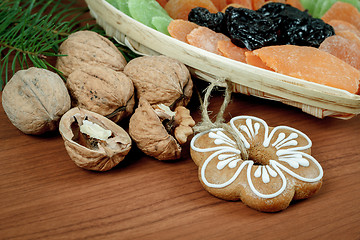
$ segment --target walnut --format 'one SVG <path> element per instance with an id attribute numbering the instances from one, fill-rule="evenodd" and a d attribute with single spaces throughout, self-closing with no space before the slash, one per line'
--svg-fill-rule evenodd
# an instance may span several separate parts
<path id="1" fill-rule="evenodd" d="M 144 97 L 151 105 L 154 105 L 162 103 L 169 106 L 173 109 L 177 106 L 186 106 L 190 99 L 192 94 L 193 83 L 191 79 L 190 72 L 184 64 L 174 59 L 164 56 L 144 56 L 132 60 L 125 66 L 124 71 L 132 80 L 135 86 L 138 98 Z"/>
<path id="2" fill-rule="evenodd" d="M 182 106 L 180 106 L 175 109 L 174 123 L 176 127 L 175 126 L 174 133 L 175 137 L 181 145 L 187 142 L 187 140 L 188 136 L 192 135 L 194 132 L 192 127 L 195 125 L 195 121 L 193 119 L 190 114 L 190 110 L 189 110 Z"/>
<path id="3" fill-rule="evenodd" d="M 57 58 L 56 67 L 67 77 L 70 73 L 79 68 L 86 65 L 96 65 L 110 68 L 117 71 L 122 71 L 127 62 L 122 54 L 111 41 L 95 32 L 91 31 L 79 31 L 72 34 L 60 45 L 59 50 L 59 54 L 67 56 L 62 56 Z"/>
<path id="4" fill-rule="evenodd" d="M 135 102 L 134 91 L 134 87 L 131 79 L 124 74 L 125 73 L 115 71 L 109 68 L 98 66 L 92 66 L 88 65 L 76 70 L 69 75 L 66 85 L 72 98 L 72 103 L 73 107 L 77 106 L 97 113 L 107 117 L 116 122 L 131 114 L 133 110 Z"/>
<path id="5" fill-rule="evenodd" d="M 71 109 L 62 116 L 59 126 L 59 130 L 64 141 L 65 147 L 70 157 L 75 163 L 79 167 L 89 170 L 102 171 L 108 171 L 122 161 L 131 149 L 131 138 L 125 130 L 115 123 L 99 114 L 75 107 Z"/>
<path id="6" fill-rule="evenodd" d="M 151 106 L 149 102 L 144 98 L 140 98 L 138 107 L 130 119 L 129 128 L 129 134 L 136 143 L 139 149 L 148 155 L 160 160 L 172 160 L 181 158 L 181 145 L 187 141 L 187 137 L 193 133 L 191 126 L 195 125 L 194 120 L 190 121 L 190 111 L 184 111 L 182 105 L 176 109 L 179 111 L 172 112 L 167 106 L 162 104 Z M 176 132 L 175 136 L 177 137 L 172 136 Z M 177 114 L 182 116 L 176 116 Z"/>
<path id="7" fill-rule="evenodd" d="M 47 70 L 33 67 L 26 70 L 21 70 L 15 73 L 3 90 L 2 97 L 2 104 L 6 114 L 14 126 L 26 134 L 40 134 L 57 129 L 61 117 L 65 112 L 69 110 L 71 106 L 70 97 L 63 81 L 57 74 Z"/>

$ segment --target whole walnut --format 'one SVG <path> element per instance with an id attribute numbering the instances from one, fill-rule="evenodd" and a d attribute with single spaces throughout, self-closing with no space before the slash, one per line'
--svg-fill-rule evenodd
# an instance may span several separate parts
<path id="1" fill-rule="evenodd" d="M 61 134 L 64 141 L 65 147 L 70 157 L 76 165 L 87 170 L 102 171 L 106 171 L 112 168 L 122 161 L 131 149 L 131 138 L 125 130 L 115 123 L 99 114 L 79 108 L 72 108 L 62 116 L 59 127 L 59 131 Z"/>
<path id="2" fill-rule="evenodd" d="M 186 106 L 190 100 L 192 93 L 193 83 L 188 68 L 182 63 L 169 57 L 160 55 L 161 56 L 145 56 L 136 58 L 132 60 L 125 66 L 124 71 L 132 80 L 135 86 L 138 98 L 144 98 L 152 105 L 161 103 L 171 107 L 173 109 L 177 106 Z"/>
<path id="3" fill-rule="evenodd" d="M 77 69 L 85 65 L 95 65 L 107 67 L 117 71 L 122 71 L 127 62 L 122 54 L 111 41 L 97 33 L 92 31 L 79 31 L 72 34 L 60 45 L 59 50 L 59 54 L 67 56 L 62 56 L 57 58 L 56 66 L 64 75 L 66 77 L 72 72 Z"/>
<path id="4" fill-rule="evenodd" d="M 76 70 L 70 74 L 67 80 L 66 85 L 69 90 L 70 95 L 72 99 L 72 106 L 77 106 L 100 114 L 109 118 L 115 122 L 117 122 L 132 113 L 135 104 L 134 87 L 131 79 L 121 72 L 115 71 L 106 67 L 88 65 Z"/>
<path id="5" fill-rule="evenodd" d="M 2 104 L 6 114 L 14 126 L 26 134 L 40 134 L 57 129 L 60 118 L 64 113 L 70 109 L 71 105 L 71 101 L 64 82 L 57 74 L 45 69 L 32 67 L 26 70 L 21 70 L 15 73 L 3 90 L 2 97 Z"/>
<path id="6" fill-rule="evenodd" d="M 163 104 L 155 105 L 151 106 L 146 99 L 140 98 L 138 107 L 130 118 L 129 127 L 129 133 L 131 137 L 136 143 L 138 148 L 146 154 L 160 160 L 172 160 L 180 158 L 182 149 L 181 144 L 183 144 L 187 141 L 187 137 L 193 134 L 192 126 L 194 126 L 195 122 L 190 115 L 190 111 L 181 106 L 177 107 L 174 112 L 170 110 L 170 108 Z"/>

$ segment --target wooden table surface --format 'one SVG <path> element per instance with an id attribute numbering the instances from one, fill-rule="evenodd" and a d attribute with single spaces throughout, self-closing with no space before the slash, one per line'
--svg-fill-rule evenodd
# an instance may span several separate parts
<path id="1" fill-rule="evenodd" d="M 162 162 L 146 156 L 134 146 L 124 161 L 108 172 L 96 172 L 84 170 L 75 165 L 66 152 L 62 138 L 58 132 L 39 136 L 25 135 L 14 127 L 7 118 L 2 107 L 0 109 L 0 239 L 208 239 L 360 239 L 360 116 L 345 121 L 332 118 L 318 119 L 304 113 L 300 110 L 280 103 L 239 94 L 234 94 L 225 114 L 226 121 L 237 115 L 251 115 L 264 119 L 270 126 L 285 125 L 295 128 L 307 134 L 313 141 L 312 154 L 324 168 L 323 186 L 318 193 L 311 198 L 293 203 L 285 210 L 277 213 L 263 213 L 252 209 L 239 202 L 229 202 L 213 197 L 203 189 L 198 179 L 197 168 L 189 156 L 189 144 L 184 147 L 182 159 L 170 162 Z M 222 92 L 213 93 L 209 110 L 216 113 L 223 100 Z M 195 97 L 189 104 L 194 119 L 200 122 L 199 104 Z M 197 79 L 197 84 L 203 86 Z"/>

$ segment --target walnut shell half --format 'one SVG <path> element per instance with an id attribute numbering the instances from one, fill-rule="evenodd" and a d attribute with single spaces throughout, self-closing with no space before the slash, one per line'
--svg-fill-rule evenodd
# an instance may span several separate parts
<path id="1" fill-rule="evenodd" d="M 136 58 L 130 61 L 124 68 L 124 73 L 130 77 L 135 86 L 138 98 L 144 97 L 151 105 L 162 104 L 171 107 L 172 110 L 178 106 L 186 106 L 190 100 L 192 93 L 193 83 L 188 69 L 184 64 L 170 57 L 159 55 L 161 56 L 145 56 Z"/>
<path id="2" fill-rule="evenodd" d="M 112 168 L 122 161 L 131 149 L 131 139 L 126 131 L 115 123 L 101 115 L 84 109 L 77 108 L 73 108 L 64 114 L 60 121 L 59 128 L 60 133 L 64 141 L 65 147 L 70 157 L 75 163 L 79 167 L 89 170 L 102 171 L 106 171 Z M 85 120 L 93 124 L 95 124 L 99 130 L 109 132 L 108 137 L 103 138 L 104 133 L 99 137 L 93 135 L 88 132 L 82 131 L 81 127 L 85 124 Z"/>
<path id="3" fill-rule="evenodd" d="M 26 70 L 21 70 L 15 73 L 4 89 L 2 95 L 2 104 L 6 114 L 14 126 L 26 134 L 40 134 L 57 129 L 61 116 L 71 108 L 69 95 L 64 82 L 56 73 L 44 69 L 32 67 Z"/>
<path id="4" fill-rule="evenodd" d="M 72 34 L 60 45 L 59 50 L 59 54 L 67 56 L 62 56 L 57 58 L 56 66 L 66 77 L 75 70 L 83 66 L 88 65 L 97 65 L 107 67 L 117 71 L 122 71 L 127 62 L 122 54 L 110 40 L 93 31 L 79 31 Z"/>
<path id="5" fill-rule="evenodd" d="M 106 67 L 88 65 L 76 70 L 70 74 L 67 80 L 66 85 L 73 101 L 72 105 L 91 111 L 92 111 L 107 117 L 113 121 L 117 122 L 131 114 L 133 110 L 135 102 L 134 91 L 134 87 L 131 79 L 121 72 L 115 71 Z"/>
<path id="6" fill-rule="evenodd" d="M 138 148 L 142 151 L 147 155 L 151 156 L 159 160 L 174 160 L 180 158 L 182 149 L 180 145 L 174 137 L 168 133 L 161 120 L 156 113 L 153 107 L 149 103 L 146 99 L 140 98 L 138 107 L 133 114 L 130 119 L 129 126 L 129 133 L 131 137 L 136 143 Z"/>

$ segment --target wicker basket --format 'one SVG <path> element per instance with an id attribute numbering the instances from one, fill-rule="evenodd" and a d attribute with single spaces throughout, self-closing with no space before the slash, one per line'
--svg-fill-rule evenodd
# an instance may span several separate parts
<path id="1" fill-rule="evenodd" d="M 329 116 L 344 119 L 352 118 L 360 113 L 360 96 L 338 89 L 310 82 L 259 68 L 214 54 L 190 45 L 150 28 L 128 16 L 115 8 L 104 0 L 86 0 L 91 14 L 96 20 L 99 25 L 104 28 L 108 36 L 112 37 L 121 43 L 127 46 L 133 51 L 139 54 L 146 55 L 157 55 L 162 54 L 177 59 L 187 65 L 195 77 L 205 80 L 209 82 L 218 81 L 220 86 L 225 86 L 225 79 L 233 83 L 233 92 L 250 95 L 282 102 L 286 104 L 300 108 L 305 112 L 319 118 L 323 118 Z"/>

